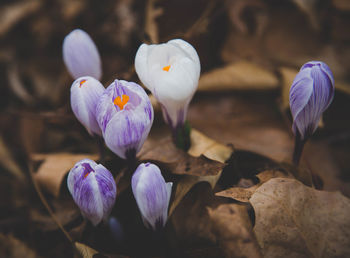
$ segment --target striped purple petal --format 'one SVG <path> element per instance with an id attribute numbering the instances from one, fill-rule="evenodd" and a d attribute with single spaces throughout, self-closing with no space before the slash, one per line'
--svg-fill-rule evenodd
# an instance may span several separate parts
<path id="1" fill-rule="evenodd" d="M 68 188 L 73 198 L 73 199 L 80 209 L 83 216 L 92 222 L 95 226 L 103 220 L 106 221 L 114 205 L 116 197 L 116 185 L 112 174 L 102 165 L 88 159 L 84 159 L 75 164 L 75 166 L 69 171 L 67 182 Z"/>
<path id="2" fill-rule="evenodd" d="M 100 80 L 102 73 L 102 68 L 100 56 L 97 48 L 95 44 L 89 35 L 84 31 L 80 29 L 75 29 L 66 36 L 63 43 L 63 56 L 64 62 L 69 72 L 74 79 L 84 76 L 90 76 Z"/>
<path id="3" fill-rule="evenodd" d="M 311 136 L 317 128 L 320 119 L 322 114 L 328 107 L 332 101 L 334 96 L 334 79 L 331 71 L 325 63 L 316 61 L 312 61 L 303 65 L 300 71 L 295 78 L 291 86 L 289 99 L 290 101 L 290 106 L 293 117 L 293 131 L 295 134 L 299 133 L 303 141 L 304 140 Z"/>
<path id="4" fill-rule="evenodd" d="M 160 169 L 156 165 L 149 163 L 143 163 L 138 166 L 132 178 L 132 190 L 143 220 L 145 225 L 146 226 L 154 230 L 158 230 L 164 227 L 166 223 L 167 219 L 168 210 L 169 202 L 171 196 L 172 184 L 171 182 L 166 183 L 162 175 Z"/>
<path id="5" fill-rule="evenodd" d="M 105 89 L 101 83 L 97 80 L 92 77 L 86 76 L 85 77 L 81 77 L 74 81 L 71 87 L 71 95 L 70 97 L 72 110 L 76 117 L 84 126 L 91 135 L 95 134 L 102 135 L 101 130 L 97 122 L 96 117 L 96 108 L 98 101 Z"/>
<path id="6" fill-rule="evenodd" d="M 114 153 L 123 158 L 133 158 L 141 148 L 149 133 L 153 122 L 153 109 L 147 94 L 141 87 L 135 83 L 121 80 L 115 80 L 106 90 L 101 96 L 96 108 L 96 114 L 98 123 L 102 131 L 106 144 Z"/>

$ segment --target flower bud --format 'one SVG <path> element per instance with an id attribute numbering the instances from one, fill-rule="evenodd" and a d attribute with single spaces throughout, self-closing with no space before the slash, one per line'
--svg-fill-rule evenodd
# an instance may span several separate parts
<path id="1" fill-rule="evenodd" d="M 63 43 L 63 56 L 64 62 L 69 72 L 74 79 L 76 79 L 82 76 L 90 76 L 100 80 L 102 74 L 101 61 L 99 53 L 97 48 L 95 44 L 89 35 L 84 31 L 80 29 L 75 29 L 66 36 Z"/>
<path id="2" fill-rule="evenodd" d="M 172 186 L 172 182 L 166 183 L 162 175 L 160 169 L 156 165 L 149 163 L 141 163 L 138 167 L 133 175 L 132 180 L 132 190 L 141 214 L 145 226 L 154 230 L 159 230 L 163 228 L 166 223 L 167 219 L 168 210 L 169 202 L 171 195 Z"/>
<path id="3" fill-rule="evenodd" d="M 149 133 L 153 122 L 153 109 L 148 96 L 141 86 L 135 83 L 122 80 L 115 80 L 103 93 L 97 105 L 96 112 L 97 120 L 102 132 L 107 147 L 120 157 L 126 159 L 131 159 L 135 158 L 136 154 L 141 148 Z"/>
<path id="4" fill-rule="evenodd" d="M 102 94 L 105 90 L 104 86 L 97 80 L 92 77 L 87 76 L 81 77 L 74 81 L 71 87 L 71 105 L 73 112 L 78 120 L 80 121 L 91 135 L 95 134 L 97 135 L 101 135 L 101 131 L 99 126 L 96 120 L 96 106 L 98 101 Z"/>
<path id="5" fill-rule="evenodd" d="M 295 135 L 300 135 L 301 140 L 305 140 L 311 136 L 317 128 L 320 119 L 322 114 L 328 107 L 333 100 L 334 92 L 334 80 L 333 75 L 329 67 L 325 63 L 318 61 L 312 61 L 303 65 L 293 81 L 290 91 L 289 99 L 291 112 L 293 117 L 293 124 L 292 128 Z"/>
<path id="6" fill-rule="evenodd" d="M 107 170 L 104 166 L 89 159 L 84 159 L 75 164 L 75 166 L 69 171 L 67 182 L 68 188 L 75 202 L 80 209 L 83 216 L 87 219 L 91 221 L 93 225 L 99 224 L 102 220 L 106 221 L 114 205 L 116 197 L 116 185 L 113 177 L 109 170 Z"/>
<path id="7" fill-rule="evenodd" d="M 136 72 L 142 82 L 152 93 L 161 105 L 164 119 L 173 129 L 183 126 L 187 115 L 188 106 L 198 86 L 198 82 L 200 74 L 200 62 L 196 50 L 190 44 L 183 40 L 179 39 L 175 39 L 163 44 L 154 44 L 152 45 L 142 44 L 137 51 L 135 59 L 135 66 Z"/>

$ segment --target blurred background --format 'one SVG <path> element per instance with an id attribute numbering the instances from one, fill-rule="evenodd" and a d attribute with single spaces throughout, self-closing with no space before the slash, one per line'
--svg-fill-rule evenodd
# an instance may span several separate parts
<path id="1" fill-rule="evenodd" d="M 23 246 L 24 251 L 29 246 L 42 255 L 48 254 L 36 244 L 35 240 L 47 234 L 40 231 L 40 225 L 47 230 L 52 221 L 31 210 L 32 205 L 41 205 L 29 178 L 28 161 L 44 159 L 39 154 L 63 152 L 70 153 L 96 153 L 96 145 L 72 114 L 69 101 L 70 87 L 73 80 L 67 72 L 62 59 L 62 43 L 65 36 L 76 27 L 85 30 L 94 40 L 101 55 L 103 67 L 102 83 L 107 87 L 115 78 L 139 82 L 133 66 L 135 54 L 141 43 L 160 43 L 176 38 L 181 38 L 191 43 L 197 51 L 201 62 L 201 77 L 198 90 L 191 104 L 188 118 L 192 126 L 219 142 L 232 145 L 237 149 L 247 150 L 280 162 L 290 162 L 293 144 L 288 98 L 289 88 L 297 72 L 304 63 L 311 60 L 326 62 L 334 74 L 336 91 L 334 101 L 324 116 L 319 129 L 306 147 L 302 163 L 316 175 L 322 188 L 326 190 L 338 190 L 350 197 L 350 29 L 350 0 L 190 0 L 165 1 L 107 0 L 103 1 L 81 0 L 2 0 L 0 4 L 0 132 L 0 238 L 6 239 L 0 247 L 10 251 L 13 246 Z M 163 131 L 151 129 L 154 137 Z M 47 237 L 48 245 L 57 248 L 55 244 Z M 163 123 L 161 119 L 156 120 L 159 125 Z"/>

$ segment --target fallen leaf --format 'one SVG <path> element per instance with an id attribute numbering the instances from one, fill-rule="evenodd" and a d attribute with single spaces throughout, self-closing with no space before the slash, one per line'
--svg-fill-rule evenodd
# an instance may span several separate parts
<path id="1" fill-rule="evenodd" d="M 255 225 L 254 230 L 259 244 L 265 257 L 350 257 L 350 240 L 349 236 L 350 232 L 350 200 L 338 192 L 331 192 L 319 191 L 306 186 L 294 179 L 280 178 L 275 178 L 270 180 L 258 188 L 253 195 L 250 200 L 255 212 Z"/>
<path id="2" fill-rule="evenodd" d="M 84 258 L 93 258 L 94 256 L 95 255 L 99 253 L 99 252 L 92 248 L 84 244 L 79 242 L 75 242 L 74 244 L 80 255 Z"/>
<path id="3" fill-rule="evenodd" d="M 277 89 L 279 82 L 275 74 L 270 71 L 251 62 L 245 61 L 240 61 L 238 62 L 229 64 L 224 67 L 215 69 L 204 74 L 200 77 L 198 89 L 200 91 L 211 91 L 234 90 L 266 90 Z"/>
<path id="4" fill-rule="evenodd" d="M 251 222 L 248 215 L 247 209 L 244 205 L 232 204 L 222 204 L 216 208 L 208 208 L 209 216 L 212 224 L 211 227 L 217 241 L 225 254 L 225 257 L 250 257 L 254 258 L 259 257 L 263 257 L 252 228 Z"/>
<path id="5" fill-rule="evenodd" d="M 191 155 L 191 156 L 198 157 L 201 155 L 203 155 L 208 158 L 219 162 L 224 163 L 228 160 L 233 153 L 233 149 L 218 142 L 206 136 L 202 133 L 197 130 L 192 128 L 191 131 L 191 146 L 187 153 Z"/>
<path id="6" fill-rule="evenodd" d="M 181 176 L 173 187 L 174 197 L 169 209 L 169 214 L 171 214 L 189 190 L 196 184 L 203 181 L 208 182 L 213 189 L 218 181 L 225 165 L 221 162 L 209 159 L 203 155 L 198 157 L 194 157 L 183 151 L 175 147 L 170 137 L 167 137 L 158 141 L 157 145 L 152 147 L 150 143 L 140 151 L 139 159 L 151 161 L 155 163 L 159 163 L 163 171 L 165 169 L 173 175 Z M 195 148 L 194 154 L 198 155 L 200 154 L 199 148 Z M 205 153 L 208 149 L 206 145 L 201 145 L 205 148 L 202 149 Z M 227 160 L 231 153 L 227 153 L 228 155 Z M 220 158 L 225 158 L 221 154 Z M 192 144 L 197 145 L 194 141 Z M 210 146 L 212 146 L 210 142 Z"/>
<path id="7" fill-rule="evenodd" d="M 59 153 L 55 153 L 51 154 L 32 154 L 32 160 L 37 161 L 42 161 L 42 163 L 35 174 L 35 180 L 48 192 L 57 197 L 59 196 L 60 188 L 65 175 L 75 164 L 77 162 L 83 159 L 87 158 L 95 160 L 99 157 L 97 155 L 85 154 Z"/>
<path id="8" fill-rule="evenodd" d="M 229 198 L 242 202 L 249 202 L 249 200 L 256 190 L 263 184 L 269 180 L 273 178 L 294 178 L 293 175 L 288 172 L 286 172 L 279 170 L 268 170 L 260 173 L 257 176 L 259 180 L 259 183 L 252 186 L 248 188 L 241 187 L 237 187 L 237 186 L 226 189 L 220 192 L 216 193 L 216 196 L 219 196 Z"/>

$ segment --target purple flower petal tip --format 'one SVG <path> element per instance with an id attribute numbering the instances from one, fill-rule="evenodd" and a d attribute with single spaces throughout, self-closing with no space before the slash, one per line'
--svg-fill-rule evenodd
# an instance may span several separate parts
<path id="1" fill-rule="evenodd" d="M 109 170 L 108 170 L 103 166 L 89 159 L 84 159 L 75 164 L 75 166 L 69 171 L 67 182 L 68 188 L 73 198 L 73 199 L 80 209 L 83 216 L 87 219 L 91 221 L 93 225 L 99 224 L 102 220 L 106 221 L 114 205 L 116 197 L 116 185 L 113 177 Z"/>
<path id="2" fill-rule="evenodd" d="M 102 73 L 102 68 L 100 56 L 97 48 L 95 44 L 89 35 L 84 31 L 80 29 L 75 29 L 66 36 L 63 43 L 63 59 L 66 66 L 69 72 L 74 79 L 84 76 L 90 76 L 100 80 Z"/>
<path id="3" fill-rule="evenodd" d="M 312 61 L 303 65 L 299 72 L 296 76 L 292 84 L 289 97 L 290 107 L 293 118 L 293 131 L 296 135 L 299 134 L 302 140 L 305 140 L 312 135 L 317 128 L 320 119 L 323 112 L 328 108 L 332 101 L 334 96 L 334 80 L 333 75 L 329 67 L 325 63 L 318 61 Z"/>
<path id="4" fill-rule="evenodd" d="M 131 159 L 135 158 L 136 154 L 141 148 L 149 133 L 153 122 L 154 115 L 152 106 L 148 96 L 141 86 L 135 83 L 121 80 L 115 80 L 105 91 L 101 97 L 96 108 L 96 112 L 97 120 L 102 132 L 107 147 L 120 157 L 126 159 Z"/>
<path id="5" fill-rule="evenodd" d="M 90 134 L 103 135 L 98 124 L 95 116 L 97 103 L 100 97 L 105 90 L 102 84 L 97 80 L 92 77 L 86 76 L 81 77 L 74 81 L 71 87 L 71 95 L 70 97 L 72 110 L 76 117 L 84 126 Z"/>
<path id="6" fill-rule="evenodd" d="M 166 183 L 162 175 L 160 169 L 156 165 L 149 163 L 143 163 L 138 166 L 132 178 L 132 190 L 141 214 L 141 216 L 146 227 L 156 230 L 163 228 L 167 220 L 168 208 L 171 195 L 172 187 L 172 183 L 170 182 Z"/>

